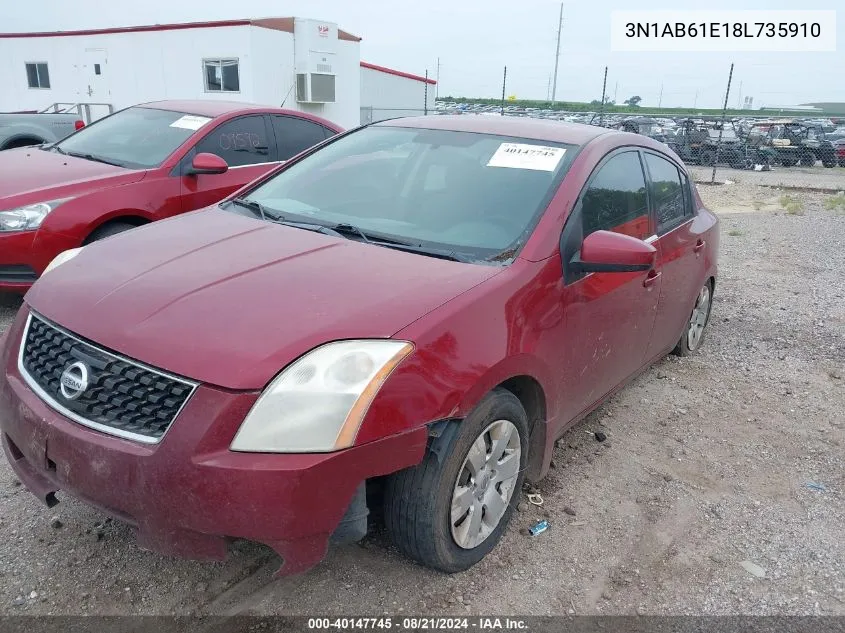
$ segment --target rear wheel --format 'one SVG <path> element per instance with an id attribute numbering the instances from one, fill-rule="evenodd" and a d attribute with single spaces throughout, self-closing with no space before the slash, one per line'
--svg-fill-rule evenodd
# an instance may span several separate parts
<path id="1" fill-rule="evenodd" d="M 44 143 L 44 141 L 40 139 L 32 138 L 25 138 L 21 139 L 17 139 L 0 148 L 4 150 L 8 149 L 12 149 L 24 147 L 35 146 Z"/>
<path id="2" fill-rule="evenodd" d="M 696 299 L 691 315 L 684 332 L 673 351 L 674 355 L 687 356 L 692 354 L 699 349 L 704 340 L 705 328 L 708 323 L 712 304 L 712 287 L 709 280 L 701 289 Z"/>
<path id="3" fill-rule="evenodd" d="M 387 482 L 384 505 L 385 525 L 394 543 L 408 556 L 430 567 L 449 573 L 463 571 L 481 560 L 496 545 L 510 520 L 523 480 L 528 444 L 528 420 L 524 409 L 515 395 L 505 389 L 496 389 L 485 397 L 472 413 L 462 422 L 452 422 L 438 438 L 432 438 L 425 458 L 418 466 L 395 473 Z"/>
<path id="4" fill-rule="evenodd" d="M 793 167 L 798 163 L 798 159 L 790 156 L 785 156 L 780 159 L 781 164 L 785 167 Z"/>
<path id="5" fill-rule="evenodd" d="M 803 152 L 799 160 L 801 166 L 810 167 L 814 166 L 816 162 L 816 157 L 813 153 L 809 152 Z"/>

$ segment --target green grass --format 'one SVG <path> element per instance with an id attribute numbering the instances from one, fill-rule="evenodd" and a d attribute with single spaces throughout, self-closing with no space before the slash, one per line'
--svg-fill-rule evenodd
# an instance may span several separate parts
<path id="1" fill-rule="evenodd" d="M 780 197 L 779 202 L 780 206 L 790 215 L 804 215 L 803 204 L 800 199 L 790 195 L 785 195 Z"/>
<path id="2" fill-rule="evenodd" d="M 731 236 L 742 236 L 744 232 L 738 229 L 732 229 L 728 231 L 728 235 Z"/>
<path id="3" fill-rule="evenodd" d="M 837 195 L 828 197 L 824 201 L 824 208 L 828 210 L 835 210 L 840 209 L 845 212 L 845 194 L 839 194 Z"/>

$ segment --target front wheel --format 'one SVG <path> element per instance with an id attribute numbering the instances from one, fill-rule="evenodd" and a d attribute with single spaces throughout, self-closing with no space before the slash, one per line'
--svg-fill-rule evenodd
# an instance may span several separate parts
<path id="1" fill-rule="evenodd" d="M 681 356 L 689 356 L 699 349 L 704 340 L 705 328 L 708 323 L 712 304 L 712 287 L 709 280 L 701 289 L 697 297 L 685 330 L 672 353 Z"/>
<path id="2" fill-rule="evenodd" d="M 479 561 L 496 545 L 510 520 L 523 481 L 528 445 L 528 420 L 524 409 L 515 395 L 505 389 L 496 389 L 486 396 L 471 414 L 461 422 L 451 422 L 438 437 L 432 439 L 422 464 L 393 474 L 387 481 L 384 505 L 385 525 L 393 541 L 404 554 L 430 567 L 449 573 L 464 571 Z"/>

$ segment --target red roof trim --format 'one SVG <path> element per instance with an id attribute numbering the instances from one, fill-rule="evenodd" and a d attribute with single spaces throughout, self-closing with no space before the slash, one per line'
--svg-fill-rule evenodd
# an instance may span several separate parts
<path id="1" fill-rule="evenodd" d="M 38 32 L 0 33 L 0 39 L 79 36 L 142 32 L 148 32 L 241 26 L 254 26 L 293 33 L 293 18 L 266 18 L 264 19 L 239 19 L 203 22 L 146 25 L 70 31 Z M 338 29 L 338 39 L 352 41 L 360 41 L 361 38 Z"/>
<path id="2" fill-rule="evenodd" d="M 437 82 L 432 78 L 427 79 L 421 76 L 408 73 L 385 67 L 362 61 L 360 63 L 361 67 L 401 77 L 431 84 L 436 84 Z"/>

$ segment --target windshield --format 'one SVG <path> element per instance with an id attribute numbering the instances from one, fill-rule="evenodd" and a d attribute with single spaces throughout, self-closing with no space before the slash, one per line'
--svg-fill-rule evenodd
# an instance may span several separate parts
<path id="1" fill-rule="evenodd" d="M 474 260 L 487 259 L 506 251 L 511 252 L 525 241 L 575 155 L 575 146 L 527 139 L 451 131 L 375 126 L 345 136 L 292 165 L 245 196 L 286 220 L 335 226 L 349 224 L 374 237 L 453 251 Z"/>
<path id="2" fill-rule="evenodd" d="M 212 119 L 180 112 L 143 107 L 132 107 L 100 120 L 47 149 L 57 148 L 64 153 L 134 169 L 157 167 L 177 148 L 197 130 Z"/>

